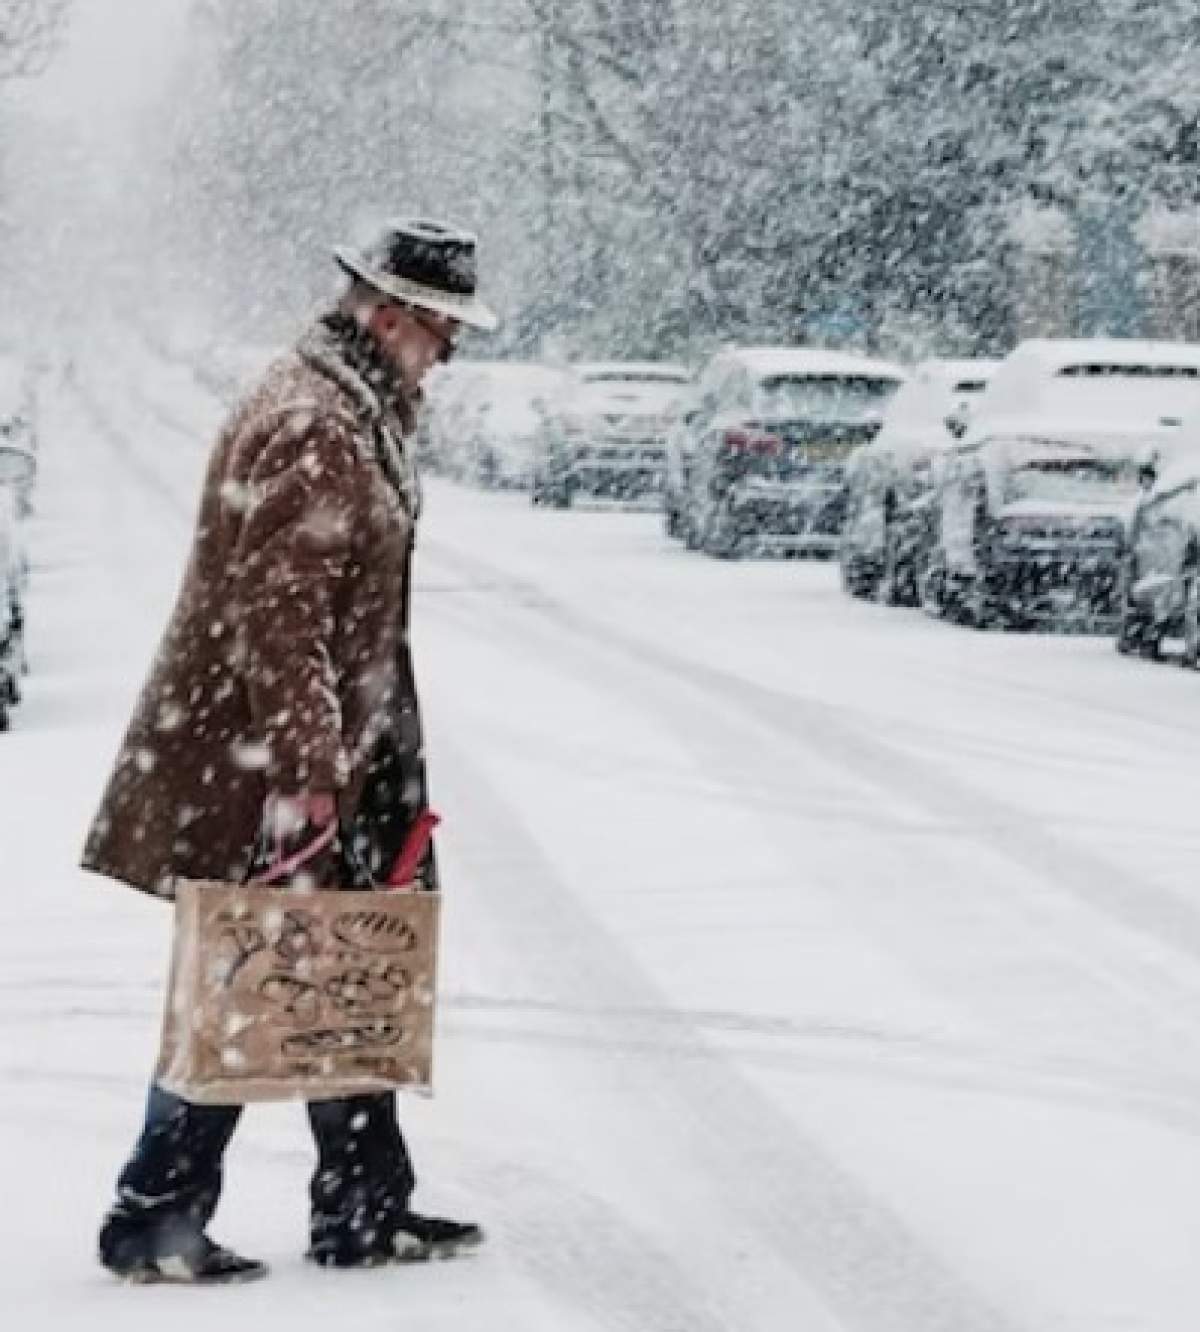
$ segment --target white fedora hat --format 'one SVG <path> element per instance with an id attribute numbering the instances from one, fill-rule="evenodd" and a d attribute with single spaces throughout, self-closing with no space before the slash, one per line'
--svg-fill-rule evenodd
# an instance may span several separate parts
<path id="1" fill-rule="evenodd" d="M 359 250 L 346 246 L 335 247 L 334 257 L 343 270 L 398 302 L 418 306 L 455 319 L 464 324 L 489 332 L 498 326 L 498 316 L 476 296 L 476 238 L 472 233 L 446 223 L 417 218 L 389 222 L 371 244 Z"/>

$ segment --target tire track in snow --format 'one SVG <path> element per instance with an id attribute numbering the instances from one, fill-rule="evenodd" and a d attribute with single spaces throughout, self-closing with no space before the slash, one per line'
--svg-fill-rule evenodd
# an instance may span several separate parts
<path id="1" fill-rule="evenodd" d="M 484 995 L 440 994 L 439 1037 L 480 1046 L 494 1042 L 535 1047 L 606 1050 L 653 1059 L 691 1058 L 695 1049 L 678 1041 L 702 1034 L 706 1044 L 738 1063 L 803 1074 L 819 1069 L 957 1091 L 988 1092 L 1056 1105 L 1071 1104 L 1137 1118 L 1200 1137 L 1200 1080 L 1184 1076 L 1151 1082 L 1132 1068 L 1081 1058 L 1070 1061 L 1038 1059 L 1018 1050 L 984 1047 L 927 1032 L 682 1008 L 646 1009 Z M 157 1018 L 161 1005 L 161 985 L 80 984 L 68 978 L 1 985 L 29 1000 L 27 1008 L 6 1002 L 0 1025 L 73 1022 L 82 1018 L 146 1028 Z M 66 992 L 95 994 L 97 998 L 63 1000 Z M 31 1077 L 27 1068 L 12 1076 Z"/>
<path id="2" fill-rule="evenodd" d="M 684 684 L 704 694 L 721 712 L 750 720 L 777 745 L 801 757 L 813 755 L 853 775 L 862 784 L 927 812 L 936 819 L 963 827 L 993 854 L 1069 891 L 1075 898 L 1157 944 L 1200 962 L 1200 912 L 1191 904 L 1081 846 L 1069 843 L 1031 819 L 1027 810 L 996 795 L 976 789 L 957 772 L 947 772 L 935 760 L 921 758 L 871 734 L 868 725 L 836 706 L 791 695 L 721 668 L 709 666 L 587 615 L 531 582 L 437 540 L 426 540 L 421 550 L 453 572 L 506 591 L 506 600 L 574 639 L 648 671 L 673 685 Z M 495 614 L 483 599 L 472 604 L 469 614 Z"/>
<path id="3" fill-rule="evenodd" d="M 621 1069 L 630 1104 L 639 1107 L 638 1129 L 659 1144 L 662 1159 L 675 1155 L 714 1191 L 713 1215 L 722 1215 L 729 1249 L 749 1242 L 773 1255 L 836 1316 L 837 1326 L 850 1332 L 1011 1332 L 1018 1326 L 929 1251 L 895 1212 L 843 1168 L 685 1020 L 675 1034 L 676 1060 L 622 1060 Z M 667 998 L 616 937 L 573 895 L 524 828 L 521 816 L 453 739 L 443 736 L 439 784 L 452 804 L 470 812 L 474 845 L 502 850 L 503 894 L 469 886 L 497 876 L 496 852 L 492 850 L 463 877 L 467 911 L 487 918 L 489 934 L 509 944 L 538 992 L 576 1002 L 586 993 L 612 1012 L 632 1003 L 638 1008 L 670 1009 Z M 627 1037 L 626 1024 L 609 1018 L 584 1022 L 601 1040 Z M 542 946 L 532 947 L 526 922 L 535 922 Z M 469 870 L 473 853 L 458 848 Z M 787 1326 L 811 1326 L 797 1315 Z"/>
<path id="4" fill-rule="evenodd" d="M 193 506 L 185 502 L 176 486 L 167 481 L 161 472 L 146 461 L 128 433 L 121 429 L 114 421 L 111 414 L 101 402 L 92 388 L 87 387 L 76 378 L 69 387 L 94 428 L 100 440 L 113 452 L 119 462 L 141 487 L 166 506 L 172 516 L 168 524 L 175 529 L 182 522 L 190 522 L 193 515 Z"/>
<path id="5" fill-rule="evenodd" d="M 668 668 L 677 664 L 672 654 L 658 654 L 650 672 L 616 674 L 594 648 L 607 632 L 602 626 L 586 637 L 557 634 L 554 616 L 540 614 L 547 599 L 556 613 L 559 605 L 522 580 L 518 604 L 531 612 L 514 625 L 506 609 L 514 600 L 505 596 L 497 609 L 497 571 L 488 565 L 488 594 L 475 602 L 460 594 L 430 611 L 487 638 L 540 663 L 561 661 L 563 672 L 612 694 L 628 706 L 634 699 L 645 699 L 647 713 L 679 735 L 710 771 L 731 746 L 752 752 L 764 771 L 768 789 L 786 789 L 788 774 L 818 758 L 838 764 L 838 749 L 811 745 L 791 715 L 756 727 L 751 737 L 743 724 L 728 724 L 740 711 L 741 681 L 722 675 L 719 686 L 707 679 L 689 701 L 688 662 L 677 675 Z M 1096 1093 L 1084 1092 L 1102 1110 L 1102 1088 L 1109 1086 L 1122 1111 L 1189 1134 L 1195 1131 L 1195 1118 L 1185 1110 L 1197 1079 L 1178 1074 L 1182 1055 L 1185 1067 L 1200 1068 L 1200 1041 L 1191 1017 L 1197 1003 L 1197 976 L 1190 958 L 1179 958 L 1177 948 L 1169 969 L 1122 943 L 1116 951 L 1089 935 L 1069 940 L 1063 963 L 1110 992 L 1112 1012 L 1121 1014 L 1120 1030 L 1106 1028 L 1105 1043 L 1129 1052 L 1129 1060 L 1107 1066 L 1107 1073 L 1081 1074 Z M 1103 1065 L 1060 1047 L 1044 1059 L 1045 1077 L 1032 1065 L 1041 1098 L 1053 1101 L 1061 1067 L 1098 1069 Z M 879 777 L 868 763 L 851 769 L 889 793 L 927 805 L 921 784 L 908 772 Z M 981 819 L 995 820 L 986 796 L 968 792 L 972 804 L 938 825 L 939 835 L 947 823 L 974 836 Z M 1020 859 L 1020 828 L 1028 815 L 1012 814 L 1012 829 L 990 823 L 992 853 Z M 1014 1078 L 989 1080 L 996 1091 L 1028 1096 L 1031 1068 L 1019 1055 Z M 1052 878 L 1046 886 L 1013 884 L 1012 898 L 1027 897 L 1037 906 L 1062 900 Z M 905 839 L 905 855 L 911 862 L 926 852 L 919 839 Z M 1078 1103 L 1077 1093 L 1066 1086 L 1058 1103 Z M 1155 936 L 1157 943 L 1175 944 L 1169 932 Z M 930 872 L 945 875 L 945 866 L 929 861 Z M 730 779 L 741 791 L 746 783 L 740 772 Z M 1005 1060 L 1003 1054 L 987 1056 L 989 1067 Z M 872 905 L 885 913 L 893 907 L 882 899 Z M 972 1003 L 975 991 L 968 976 L 966 998 Z M 774 840 L 778 834 L 768 826 L 767 836 Z"/>

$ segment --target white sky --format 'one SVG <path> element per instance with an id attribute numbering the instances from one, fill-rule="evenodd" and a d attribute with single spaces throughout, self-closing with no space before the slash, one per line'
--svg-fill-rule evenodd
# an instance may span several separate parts
<path id="1" fill-rule="evenodd" d="M 183 23 L 192 0 L 76 0 L 66 43 L 45 74 L 22 90 L 21 100 L 47 114 L 80 121 L 138 108 L 161 93 L 179 54 Z"/>

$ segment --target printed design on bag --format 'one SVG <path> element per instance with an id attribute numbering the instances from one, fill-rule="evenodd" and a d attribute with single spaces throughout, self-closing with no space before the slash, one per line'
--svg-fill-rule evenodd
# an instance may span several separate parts
<path id="1" fill-rule="evenodd" d="M 273 942 L 273 948 L 278 958 L 285 964 L 294 966 L 304 960 L 318 955 L 323 944 L 319 922 L 309 913 L 293 909 L 284 912 L 282 924 L 278 936 Z"/>
<path id="2" fill-rule="evenodd" d="M 288 893 L 249 885 L 221 896 L 201 897 L 195 931 L 206 941 L 190 970 L 182 973 L 201 996 L 175 1005 L 179 1037 L 193 1043 L 195 1063 L 213 1086 L 264 1087 L 276 1083 L 354 1088 L 366 1084 L 427 1083 L 435 965 L 437 895 L 395 894 L 386 898 L 361 892 L 339 901 L 339 893 Z"/>
<path id="3" fill-rule="evenodd" d="M 379 911 L 363 910 L 341 914 L 332 925 L 334 936 L 344 944 L 356 948 L 389 953 L 414 951 L 419 945 L 418 934 L 407 921 Z"/>
<path id="4" fill-rule="evenodd" d="M 223 973 L 225 986 L 231 987 L 239 973 L 254 957 L 267 949 L 266 935 L 256 925 L 235 920 L 223 929 L 218 939 L 219 956 L 228 956 L 228 965 Z"/>
<path id="5" fill-rule="evenodd" d="M 323 991 L 337 1009 L 350 1013 L 377 1004 L 394 1005 L 410 988 L 410 974 L 396 962 L 372 963 L 354 966 L 328 980 Z"/>
<path id="6" fill-rule="evenodd" d="M 362 1026 L 320 1029 L 291 1035 L 283 1043 L 282 1049 L 285 1056 L 298 1056 L 318 1054 L 330 1054 L 354 1050 L 397 1046 L 403 1043 L 406 1029 L 398 1023 L 385 1022 Z"/>
<path id="7" fill-rule="evenodd" d="M 309 1024 L 319 1021 L 322 1014 L 322 998 L 326 998 L 337 1011 L 352 1015 L 379 1005 L 393 1007 L 406 996 L 411 986 L 410 974 L 396 962 L 368 962 L 349 966 L 320 985 L 293 975 L 274 973 L 264 978 L 257 987 L 257 994 L 266 1001 L 279 1007 L 290 1017 Z"/>
<path id="8" fill-rule="evenodd" d="M 281 912 L 276 926 L 268 933 L 261 925 L 234 917 L 225 923 L 218 940 L 218 947 L 229 956 L 229 965 L 224 974 L 226 986 L 232 986 L 237 976 L 252 959 L 266 951 L 272 951 L 280 964 L 289 968 L 319 954 L 321 946 L 320 924 L 309 913 L 294 909 Z"/>
<path id="9" fill-rule="evenodd" d="M 277 1004 L 289 1016 L 305 1023 L 313 1023 L 320 1019 L 321 993 L 316 985 L 293 976 L 273 974 L 263 979 L 258 988 L 259 995 L 270 1003 Z"/>

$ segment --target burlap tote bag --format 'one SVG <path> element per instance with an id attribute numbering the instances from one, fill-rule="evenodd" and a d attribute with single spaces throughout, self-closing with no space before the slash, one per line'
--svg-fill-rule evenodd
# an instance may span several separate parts
<path id="1" fill-rule="evenodd" d="M 156 1079 L 161 1085 L 187 1100 L 203 1104 L 234 1104 L 285 1099 L 322 1100 L 405 1087 L 430 1093 L 440 895 L 429 891 L 298 891 L 260 885 L 186 881 L 178 884 L 173 954 Z"/>

